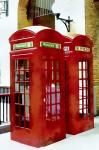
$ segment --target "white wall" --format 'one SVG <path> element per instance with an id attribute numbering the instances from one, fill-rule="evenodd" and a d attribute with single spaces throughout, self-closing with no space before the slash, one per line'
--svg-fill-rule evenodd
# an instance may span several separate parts
<path id="1" fill-rule="evenodd" d="M 66 19 L 67 19 L 69 15 L 73 21 L 71 24 L 71 31 L 72 32 L 68 33 L 65 26 L 60 20 L 56 20 L 55 22 L 55 26 L 56 30 L 63 34 L 71 37 L 75 35 L 76 34 L 85 34 L 85 6 L 83 5 L 85 5 L 84 1 L 86 0 L 55 0 L 55 2 L 52 7 L 53 12 L 55 13 L 59 12 L 57 13 L 61 13 L 61 16 L 59 17 Z"/>
<path id="2" fill-rule="evenodd" d="M 10 85 L 10 73 L 9 68 L 10 70 L 10 66 L 9 62 L 10 64 L 9 55 L 10 49 L 9 40 L 8 40 L 12 33 L 16 31 L 17 29 L 17 14 L 18 0 L 9 0 L 9 15 L 8 17 L 0 16 L 0 64 L 1 80 L 0 78 L 1 82 L 0 84 L 1 86 L 3 85 L 8 86 L 6 85 Z"/>

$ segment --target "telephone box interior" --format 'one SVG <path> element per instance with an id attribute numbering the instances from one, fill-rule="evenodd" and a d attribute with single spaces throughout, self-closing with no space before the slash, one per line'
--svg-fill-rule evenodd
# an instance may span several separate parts
<path id="1" fill-rule="evenodd" d="M 93 102 L 93 59 L 92 50 L 93 44 L 91 39 L 89 39 L 89 37 L 82 35 L 78 35 L 71 41 L 71 45 L 69 42 L 67 47 L 65 44 L 64 46 L 64 50 L 65 70 L 65 80 L 66 78 L 65 85 L 65 91 L 66 97 L 65 101 L 66 103 L 66 133 L 73 134 L 81 133 L 81 132 L 85 131 L 94 127 L 94 121 Z"/>
<path id="2" fill-rule="evenodd" d="M 10 58 L 11 62 L 10 68 L 11 76 L 10 74 L 11 84 L 11 139 L 18 141 L 22 143 L 38 147 L 46 145 L 60 140 L 66 137 L 65 104 L 65 82 L 63 74 L 64 74 L 64 60 L 63 43 L 71 40 L 67 37 L 63 36 L 54 30 L 50 29 L 45 29 L 38 32 L 37 33 L 33 32 L 31 28 L 23 29 L 16 32 L 9 39 L 11 46 Z"/>

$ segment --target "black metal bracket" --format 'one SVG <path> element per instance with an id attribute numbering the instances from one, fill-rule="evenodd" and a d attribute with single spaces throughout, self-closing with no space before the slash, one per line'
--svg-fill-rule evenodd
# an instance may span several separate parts
<path id="1" fill-rule="evenodd" d="M 55 13 L 57 14 L 53 14 L 55 15 L 57 20 L 58 20 L 58 19 L 62 21 L 66 27 L 67 31 L 70 32 L 70 24 L 73 20 L 70 19 L 70 16 L 68 16 L 68 19 L 66 19 L 60 18 L 60 13 Z"/>

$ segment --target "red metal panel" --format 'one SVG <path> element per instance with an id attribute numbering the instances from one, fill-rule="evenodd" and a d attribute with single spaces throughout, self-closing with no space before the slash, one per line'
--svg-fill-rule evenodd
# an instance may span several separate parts
<path id="1" fill-rule="evenodd" d="M 92 47 L 93 45 L 91 40 L 87 37 L 82 35 L 78 35 L 73 39 L 70 47 L 72 52 L 65 53 L 66 68 L 66 72 L 68 79 L 67 78 L 66 81 L 68 80 L 68 84 L 66 86 L 66 91 L 67 89 L 69 94 L 66 94 L 66 98 L 67 98 L 66 102 L 68 102 L 68 107 L 66 104 L 67 113 L 66 111 L 67 117 L 67 122 L 66 120 L 67 128 L 67 133 L 74 134 L 76 134 L 85 131 L 94 127 L 94 123 L 93 106 L 93 76 L 92 69 L 93 71 L 92 62 Z"/>

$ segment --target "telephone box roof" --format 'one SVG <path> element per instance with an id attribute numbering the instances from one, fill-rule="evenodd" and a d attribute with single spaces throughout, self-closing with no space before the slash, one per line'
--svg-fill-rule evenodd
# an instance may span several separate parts
<path id="1" fill-rule="evenodd" d="M 67 41 L 68 41 L 69 43 L 70 39 L 71 38 L 63 36 L 62 34 L 55 30 L 44 26 L 29 26 L 31 27 L 27 27 L 17 31 L 11 35 L 11 37 L 9 39 L 10 43 L 13 41 L 25 39 L 36 37 L 39 38 L 43 38 L 49 36 L 50 36 L 50 39 L 52 39 L 56 37 L 58 38 L 56 39 L 60 39 L 60 36 L 62 38 L 64 42 Z"/>

